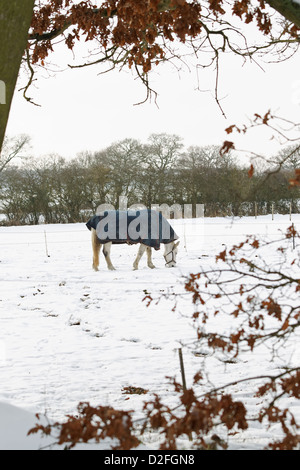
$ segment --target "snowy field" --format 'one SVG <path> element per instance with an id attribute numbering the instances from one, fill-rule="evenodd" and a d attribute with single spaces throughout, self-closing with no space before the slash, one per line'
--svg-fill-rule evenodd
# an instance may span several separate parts
<path id="1" fill-rule="evenodd" d="M 182 292 L 183 275 L 198 271 L 199 266 L 214 265 L 216 253 L 239 242 L 248 234 L 259 234 L 273 238 L 290 226 L 289 216 L 275 215 L 274 221 L 270 216 L 242 218 L 185 219 L 170 221 L 181 240 L 177 268 L 165 269 L 162 250 L 152 253 L 156 269 L 151 270 L 146 265 L 146 255 L 141 259 L 139 271 L 132 271 L 132 264 L 137 251 L 137 246 L 112 246 L 111 259 L 117 271 L 108 271 L 102 253 L 99 273 L 91 269 L 92 259 L 90 233 L 84 224 L 48 225 L 13 227 L 0 227 L 0 317 L 1 321 L 0 340 L 0 448 L 35 448 L 46 445 L 49 441 L 25 437 L 26 432 L 36 421 L 32 413 L 46 414 L 49 420 L 63 420 L 66 414 L 75 413 L 79 401 L 87 401 L 94 405 L 110 405 L 118 409 L 133 409 L 137 419 L 141 417 L 142 404 L 156 392 L 171 405 L 176 403 L 174 393 L 167 376 L 181 380 L 178 356 L 178 345 L 192 342 L 197 337 L 190 318 L 193 308 L 190 301 L 183 301 L 176 312 L 172 312 L 173 303 L 166 299 L 147 308 L 143 299 L 147 290 L 155 297 L 172 290 Z M 276 373 L 282 365 L 270 361 L 268 357 L 250 355 L 241 361 L 226 365 L 212 359 L 210 365 L 210 379 L 215 386 L 234 380 L 263 373 Z M 230 449 L 261 449 L 274 437 L 280 437 L 280 431 L 276 426 L 268 431 L 255 425 L 243 433 L 237 433 L 229 439 Z M 183 346 L 183 352 L 187 384 L 191 385 L 193 376 L 201 367 L 203 358 L 199 357 L 190 349 Z M 250 414 L 255 412 L 257 404 L 252 395 L 253 384 L 239 384 L 233 392 L 236 399 L 245 400 Z M 144 448 L 155 449 L 160 446 L 156 435 L 145 435 Z M 124 387 L 142 387 L 149 392 L 145 395 L 129 395 L 124 393 Z M 300 215 L 292 215 L 292 223 L 300 231 Z M 300 419 L 300 410 L 295 403 L 292 411 Z M 292 359 L 299 365 L 299 347 Z M 189 448 L 188 440 L 182 447 Z"/>

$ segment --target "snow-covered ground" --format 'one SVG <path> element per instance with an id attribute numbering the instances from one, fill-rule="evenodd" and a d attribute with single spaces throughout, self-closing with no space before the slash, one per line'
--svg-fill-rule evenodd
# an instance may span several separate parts
<path id="1" fill-rule="evenodd" d="M 94 272 L 91 267 L 92 263 L 90 233 L 83 224 L 0 227 L 0 378 L 0 448 L 38 448 L 47 444 L 49 440 L 40 441 L 37 436 L 26 438 L 25 433 L 36 420 L 32 413 L 46 414 L 49 420 L 62 420 L 66 414 L 75 413 L 78 402 L 87 401 L 94 405 L 110 405 L 116 408 L 136 410 L 135 418 L 141 417 L 143 403 L 155 392 L 171 405 L 176 403 L 174 391 L 166 376 L 180 378 L 178 346 L 195 340 L 196 334 L 189 316 L 193 308 L 190 301 L 184 302 L 176 312 L 172 312 L 173 303 L 166 298 L 147 308 L 143 299 L 147 290 L 155 297 L 170 290 L 182 292 L 183 275 L 196 271 L 200 266 L 214 264 L 216 255 L 224 249 L 224 244 L 231 246 L 251 233 L 276 237 L 279 229 L 284 231 L 291 223 L 288 216 L 276 215 L 274 220 L 269 216 L 235 219 L 226 218 L 173 220 L 172 224 L 181 240 L 177 268 L 165 269 L 162 250 L 153 253 L 154 271 L 146 267 L 146 256 L 141 260 L 139 271 L 132 271 L 132 265 L 137 249 L 133 246 L 113 246 L 111 256 L 117 271 L 108 271 L 102 253 L 99 272 Z M 247 376 L 278 371 L 278 363 L 270 362 L 269 357 L 250 355 L 242 361 L 226 365 L 212 360 L 210 367 L 210 380 L 217 385 Z M 238 433 L 230 438 L 231 448 L 248 449 L 262 449 L 279 430 L 276 426 L 268 431 L 263 428 L 251 427 L 244 434 Z M 204 360 L 183 346 L 185 369 L 188 387 Z M 238 385 L 234 391 L 235 396 L 246 401 L 250 412 L 255 412 L 257 404 L 251 393 L 253 384 Z M 123 389 L 129 386 L 142 387 L 149 392 L 145 395 L 125 395 Z M 155 449 L 159 445 L 157 437 L 145 435 L 144 447 Z M 300 215 L 291 215 L 295 228 L 300 229 Z M 293 411 L 299 420 L 300 410 L 295 404 Z M 298 346 L 294 360 L 300 355 Z"/>

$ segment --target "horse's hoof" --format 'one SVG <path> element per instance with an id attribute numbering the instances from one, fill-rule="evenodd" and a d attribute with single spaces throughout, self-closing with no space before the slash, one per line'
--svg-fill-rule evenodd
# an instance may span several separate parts
<path id="1" fill-rule="evenodd" d="M 155 269 L 156 267 L 152 264 L 153 265 L 149 265 L 147 266 L 151 269 Z"/>

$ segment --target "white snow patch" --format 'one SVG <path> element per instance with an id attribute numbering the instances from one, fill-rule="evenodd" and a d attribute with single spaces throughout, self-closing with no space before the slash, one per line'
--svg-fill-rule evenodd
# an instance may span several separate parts
<path id="1" fill-rule="evenodd" d="M 0 317 L 1 321 L 0 340 L 0 449 L 42 448 L 50 442 L 37 436 L 26 437 L 27 432 L 36 422 L 35 413 L 45 414 L 50 421 L 61 421 L 67 414 L 75 413 L 78 402 L 87 401 L 94 405 L 109 405 L 119 409 L 134 409 L 136 418 L 141 418 L 143 402 L 156 392 L 171 406 L 175 401 L 175 395 L 167 377 L 175 377 L 180 382 L 180 373 L 177 348 L 179 344 L 193 342 L 196 336 L 190 317 L 192 309 L 190 300 L 183 303 L 179 311 L 172 312 L 172 303 L 166 299 L 148 308 L 142 300 L 147 292 L 156 297 L 171 290 L 183 292 L 182 276 L 198 270 L 199 266 L 214 264 L 216 255 L 224 249 L 223 243 L 230 246 L 243 240 L 246 235 L 252 233 L 277 237 L 279 229 L 285 230 L 291 223 L 288 216 L 276 216 L 273 222 L 270 216 L 238 219 L 224 218 L 175 220 L 171 221 L 181 241 L 177 268 L 165 269 L 162 250 L 153 253 L 154 271 L 146 267 L 146 256 L 141 260 L 139 271 L 132 271 L 132 264 L 138 247 L 112 246 L 111 257 L 117 271 L 108 271 L 102 255 L 99 272 L 93 272 L 90 233 L 83 224 L 49 225 L 14 227 L 0 227 Z M 250 355 L 235 364 L 222 365 L 213 358 L 209 359 L 211 380 L 216 384 L 225 383 L 230 379 L 261 374 L 263 370 L 272 374 L 280 364 L 270 362 L 266 350 L 256 356 Z M 246 432 L 232 437 L 232 447 L 242 449 L 263 448 L 270 438 L 281 434 L 276 427 L 267 431 L 263 428 L 252 427 Z M 194 374 L 201 368 L 201 359 L 183 347 L 187 384 L 191 385 Z M 251 394 L 253 385 L 236 386 L 235 395 L 247 402 L 250 414 L 257 409 L 257 403 Z M 125 395 L 121 390 L 127 386 L 143 387 L 149 391 L 148 395 Z M 145 436 L 145 445 L 154 449 L 159 445 L 153 438 Z M 294 215 L 292 220 L 298 231 L 300 227 L 300 215 Z M 292 409 L 299 419 L 299 406 Z M 299 349 L 294 355 L 299 363 Z"/>

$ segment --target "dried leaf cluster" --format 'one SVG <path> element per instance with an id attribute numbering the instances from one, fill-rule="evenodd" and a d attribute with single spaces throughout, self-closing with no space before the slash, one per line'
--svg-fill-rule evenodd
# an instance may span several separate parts
<path id="1" fill-rule="evenodd" d="M 107 406 L 102 406 L 94 407 L 87 403 L 83 402 L 79 404 L 77 409 L 78 413 L 74 416 L 68 415 L 67 420 L 63 423 L 58 422 L 44 426 L 45 425 L 38 424 L 28 432 L 28 435 L 41 432 L 45 435 L 54 435 L 58 445 L 65 445 L 65 448 L 70 449 L 81 443 L 96 442 L 109 438 L 118 442 L 113 447 L 114 450 L 127 450 L 137 447 L 139 443 L 138 439 L 132 434 L 133 423 L 130 411 L 120 411 Z M 38 420 L 40 415 L 37 415 Z"/>
<path id="2" fill-rule="evenodd" d="M 279 47 L 278 60 L 288 47 L 297 48 L 299 31 L 296 26 L 287 21 L 280 32 L 272 33 L 272 22 L 276 24 L 276 20 L 271 19 L 270 10 L 263 0 L 255 2 L 248 0 L 229 2 L 222 0 L 208 0 L 202 1 L 192 0 L 116 0 L 96 1 L 88 0 L 77 3 L 72 0 L 47 0 L 36 2 L 32 20 L 25 60 L 31 75 L 24 94 L 25 98 L 33 101 L 25 95 L 33 80 L 34 73 L 33 64 L 45 65 L 45 61 L 57 41 L 64 42 L 68 49 L 73 51 L 77 42 L 84 40 L 93 44 L 94 50 L 87 62 L 73 67 L 82 67 L 94 64 L 105 64 L 106 70 L 126 66 L 132 68 L 147 88 L 147 99 L 152 91 L 149 86 L 148 73 L 155 66 L 164 61 L 170 61 L 183 66 L 185 54 L 173 47 L 174 43 L 189 44 L 194 58 L 203 53 L 198 65 L 204 68 L 215 65 L 216 69 L 215 98 L 222 111 L 218 97 L 219 58 L 221 53 L 229 52 L 237 55 L 245 60 L 258 52 Z M 264 39 L 264 45 L 249 44 L 246 37 L 234 20 L 231 25 L 231 18 L 247 24 L 254 23 Z"/>

